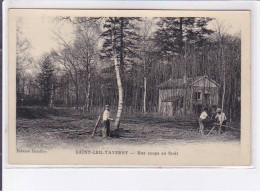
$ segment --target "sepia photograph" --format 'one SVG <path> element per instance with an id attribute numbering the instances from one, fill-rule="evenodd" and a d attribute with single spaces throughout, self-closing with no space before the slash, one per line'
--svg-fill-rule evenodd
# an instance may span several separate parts
<path id="1" fill-rule="evenodd" d="M 37 165 L 146 166 L 236 166 L 250 165 L 250 11 L 216 11 L 104 10 L 63 10 L 9 9 L 9 164 Z"/>

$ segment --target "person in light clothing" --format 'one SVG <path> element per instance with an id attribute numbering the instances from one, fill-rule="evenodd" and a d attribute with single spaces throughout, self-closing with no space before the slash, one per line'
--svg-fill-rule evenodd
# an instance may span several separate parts
<path id="1" fill-rule="evenodd" d="M 199 131 L 202 136 L 204 135 L 204 125 L 206 121 L 206 120 L 208 117 L 207 108 L 204 108 L 204 110 L 201 114 L 199 118 L 199 128 L 200 126 Z"/>
<path id="2" fill-rule="evenodd" d="M 104 125 L 103 132 L 102 136 L 105 137 L 109 137 L 110 133 L 110 120 L 114 120 L 110 117 L 110 112 L 109 105 L 106 105 L 105 107 L 105 111 L 103 113 L 103 123 Z"/>
<path id="3" fill-rule="evenodd" d="M 215 118 L 220 126 L 219 125 L 220 129 L 221 130 L 219 131 L 224 133 L 226 129 L 226 121 L 227 119 L 225 114 L 219 107 L 217 110 L 217 116 L 216 114 Z"/>

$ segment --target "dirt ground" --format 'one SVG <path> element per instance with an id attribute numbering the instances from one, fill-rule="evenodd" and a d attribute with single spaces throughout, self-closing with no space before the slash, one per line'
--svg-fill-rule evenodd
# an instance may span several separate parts
<path id="1" fill-rule="evenodd" d="M 177 119 L 163 118 L 157 115 L 149 114 L 145 116 L 141 114 L 133 114 L 129 116 L 124 115 L 121 121 L 120 129 L 117 134 L 113 129 L 113 122 L 111 122 L 112 133 L 118 135 L 108 139 L 103 139 L 101 136 L 102 124 L 99 125 L 95 136 L 91 139 L 91 135 L 98 117 L 97 115 L 92 115 L 86 116 L 79 114 L 72 114 L 68 115 L 49 115 L 44 118 L 17 118 L 17 148 L 40 148 L 48 150 L 48 149 L 70 147 L 75 147 L 84 145 L 93 146 L 103 143 L 116 144 L 138 144 L 170 144 L 177 143 L 185 144 L 203 142 L 212 142 L 216 141 L 220 142 L 235 141 L 240 141 L 240 132 L 239 128 L 230 130 L 223 134 L 219 135 L 215 129 L 209 136 L 201 137 L 198 132 L 198 125 L 195 119 L 193 122 L 182 121 Z"/>

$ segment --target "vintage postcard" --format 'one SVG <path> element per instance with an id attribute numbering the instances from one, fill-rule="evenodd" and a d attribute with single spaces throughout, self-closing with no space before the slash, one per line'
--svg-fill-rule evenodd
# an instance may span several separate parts
<path id="1" fill-rule="evenodd" d="M 250 11 L 244 10 L 213 11 L 201 10 L 77 10 L 55 9 L 9 9 L 8 18 L 8 107 L 9 118 L 8 123 L 8 164 L 13 165 L 77 165 L 91 167 L 95 166 L 134 167 L 213 166 L 250 166 L 251 162 L 250 69 Z"/>

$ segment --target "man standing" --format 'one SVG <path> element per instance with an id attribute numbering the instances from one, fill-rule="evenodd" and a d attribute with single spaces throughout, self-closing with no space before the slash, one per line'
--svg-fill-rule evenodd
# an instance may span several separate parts
<path id="1" fill-rule="evenodd" d="M 104 127 L 102 133 L 103 131 L 102 136 L 104 137 L 108 137 L 110 134 L 110 120 L 114 120 L 110 117 L 110 114 L 109 105 L 106 105 L 105 108 L 105 110 L 103 114 L 103 121 Z"/>
<path id="2" fill-rule="evenodd" d="M 219 133 L 223 132 L 224 134 L 225 130 L 226 121 L 227 119 L 225 114 L 219 107 L 217 110 L 217 116 L 216 114 L 215 118 L 217 121 L 219 125 Z"/>
<path id="3" fill-rule="evenodd" d="M 207 108 L 204 108 L 204 110 L 201 114 L 199 120 L 199 124 L 200 128 L 199 131 L 202 136 L 204 135 L 204 125 L 208 116 L 207 112 Z"/>

